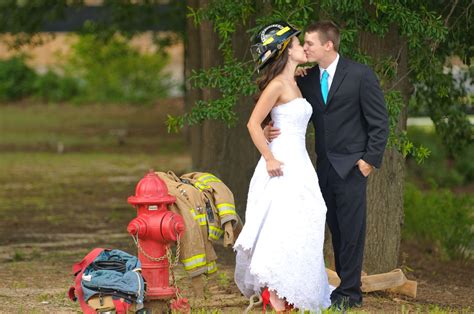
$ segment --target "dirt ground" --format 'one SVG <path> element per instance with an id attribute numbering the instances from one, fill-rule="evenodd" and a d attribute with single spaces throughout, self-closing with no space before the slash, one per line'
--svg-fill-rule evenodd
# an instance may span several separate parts
<path id="1" fill-rule="evenodd" d="M 150 167 L 159 170 L 174 169 L 177 173 L 190 169 L 190 157 L 186 152 L 182 138 L 167 133 L 161 118 L 176 104 L 165 104 L 162 110 L 126 107 L 112 108 L 88 107 L 87 111 L 72 107 L 0 107 L 0 212 L 0 313 L 78 313 L 81 307 L 67 299 L 67 291 L 73 283 L 72 264 L 81 260 L 94 247 L 118 248 L 136 255 L 137 248 L 126 232 L 127 223 L 135 216 L 135 211 L 125 200 L 133 194 L 136 183 Z M 474 312 L 473 284 L 474 264 L 470 262 L 441 261 L 435 251 L 415 243 L 402 242 L 399 264 L 409 278 L 418 281 L 418 295 L 416 299 L 381 292 L 367 294 L 364 299 L 364 306 L 357 312 L 366 313 L 425 313 Z M 249 303 L 241 295 L 233 282 L 234 256 L 232 251 L 216 244 L 219 271 L 206 279 L 205 298 L 194 297 L 190 282 L 180 265 L 176 270 L 178 285 L 196 313 L 242 313 Z M 117 143 L 116 135 L 112 131 L 118 128 L 127 130 L 125 141 Z M 66 148 L 61 154 L 56 151 L 56 141 L 62 141 Z"/>
<path id="2" fill-rule="evenodd" d="M 67 298 L 67 291 L 72 282 L 71 268 L 73 263 L 79 261 L 91 248 L 98 247 L 120 248 L 131 253 L 137 252 L 133 242 L 125 232 L 113 233 L 104 230 L 91 233 L 30 234 L 29 240 L 0 246 L 0 313 L 74 313 L 80 311 L 78 305 Z M 408 272 L 408 277 L 418 281 L 418 295 L 416 299 L 381 292 L 365 294 L 364 305 L 358 312 L 366 313 L 423 312 L 458 312 L 469 313 L 474 311 L 473 284 L 471 280 L 474 270 L 473 263 L 441 262 L 432 255 L 414 244 L 402 243 L 403 268 Z M 189 299 L 193 310 L 202 313 L 241 313 L 248 305 L 248 300 L 242 297 L 233 282 L 234 256 L 230 250 L 217 245 L 219 258 L 218 273 L 206 278 L 205 298 L 195 298 L 191 286 L 191 282 L 179 265 L 176 271 L 178 285 L 183 291 L 183 295 Z"/>

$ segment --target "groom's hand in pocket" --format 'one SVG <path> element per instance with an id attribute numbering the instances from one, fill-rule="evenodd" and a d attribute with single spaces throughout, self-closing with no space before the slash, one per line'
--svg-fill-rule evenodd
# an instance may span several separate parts
<path id="1" fill-rule="evenodd" d="M 357 162 L 357 166 L 358 166 L 361 173 L 366 177 L 368 177 L 372 171 L 373 170 L 373 166 L 369 164 L 362 159 L 361 159 Z"/>
<path id="2" fill-rule="evenodd" d="M 263 131 L 264 133 L 264 135 L 268 142 L 272 142 L 272 140 L 278 137 L 281 133 L 279 128 L 273 126 L 274 124 L 273 120 L 272 122 L 271 120 L 268 125 L 266 125 Z"/>

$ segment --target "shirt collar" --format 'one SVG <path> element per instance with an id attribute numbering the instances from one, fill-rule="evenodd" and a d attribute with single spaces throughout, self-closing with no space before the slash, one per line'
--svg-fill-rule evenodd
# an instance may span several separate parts
<path id="1" fill-rule="evenodd" d="M 338 52 L 335 59 L 327 68 L 328 69 L 321 68 L 323 67 L 319 66 L 320 72 L 320 77 L 325 69 L 328 73 L 329 77 L 333 78 L 335 74 L 337 66 L 339 59 L 340 58 Z"/>

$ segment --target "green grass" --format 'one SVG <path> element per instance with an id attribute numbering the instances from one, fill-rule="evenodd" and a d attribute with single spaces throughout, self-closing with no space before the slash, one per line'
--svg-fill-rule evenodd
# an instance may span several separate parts
<path id="1" fill-rule="evenodd" d="M 13 105 L 0 107 L 0 150 L 7 151 L 45 151 L 56 152 L 60 145 L 64 146 L 64 151 L 108 151 L 125 152 L 135 150 L 159 153 L 183 152 L 184 142 L 182 137 L 172 134 L 168 134 L 164 122 L 166 113 L 179 111 L 178 109 L 168 106 L 145 107 L 118 105 L 97 105 L 79 106 L 51 104 L 27 106 Z"/>
<path id="2" fill-rule="evenodd" d="M 26 229 L 30 232 L 35 230 L 39 232 L 49 230 L 59 231 L 70 228 L 74 230 L 94 229 L 94 226 L 102 227 L 109 222 L 123 222 L 131 217 L 136 213 L 126 201 L 127 197 L 134 193 L 135 186 L 139 179 L 150 169 L 165 171 L 172 169 L 176 171 L 185 171 L 189 166 L 189 157 L 170 154 L 162 156 L 157 156 L 145 154 L 75 153 L 61 155 L 48 153 L 2 153 L 0 157 L 0 225 L 20 225 L 20 230 Z"/>
<path id="3" fill-rule="evenodd" d="M 150 169 L 163 171 L 172 170 L 179 172 L 189 170 L 190 162 L 182 135 L 168 134 L 163 123 L 165 114 L 170 110 L 179 111 L 174 106 L 141 108 L 130 106 L 104 106 L 94 105 L 83 107 L 66 105 L 30 106 L 0 106 L 0 202 L 0 241 L 20 241 L 32 233 L 91 231 L 106 228 L 121 230 L 135 214 L 135 210 L 126 202 L 127 198 L 134 193 L 136 183 Z M 121 144 L 112 130 L 126 130 Z M 62 153 L 57 152 L 56 142 L 62 142 L 65 147 Z"/>

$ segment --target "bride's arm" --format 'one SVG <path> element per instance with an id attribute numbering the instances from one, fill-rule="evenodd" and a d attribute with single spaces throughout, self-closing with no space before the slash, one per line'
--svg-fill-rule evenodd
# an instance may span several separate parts
<path id="1" fill-rule="evenodd" d="M 283 88 L 283 84 L 277 80 L 273 80 L 265 89 L 258 100 L 247 124 L 248 129 L 253 142 L 266 161 L 267 163 L 267 170 L 270 176 L 278 176 L 282 175 L 281 166 L 282 163 L 276 160 L 268 146 L 261 124 L 270 112 L 273 107 L 276 103 L 280 96 L 281 91 Z"/>

